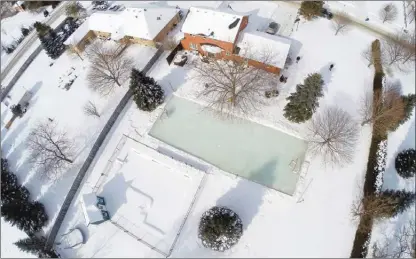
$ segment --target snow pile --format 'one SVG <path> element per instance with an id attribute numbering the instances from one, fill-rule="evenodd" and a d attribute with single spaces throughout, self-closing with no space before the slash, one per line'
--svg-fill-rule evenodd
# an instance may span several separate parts
<path id="1" fill-rule="evenodd" d="M 270 35 L 266 33 L 260 32 L 245 32 L 240 35 L 238 40 L 237 45 L 240 49 L 239 55 L 247 58 L 255 60 L 261 62 L 265 62 L 269 65 L 272 65 L 279 68 L 283 68 L 285 64 L 289 51 L 291 45 L 291 41 L 289 39 L 278 36 Z"/>
<path id="2" fill-rule="evenodd" d="M 217 40 L 227 42 L 234 43 L 240 29 L 241 23 L 244 16 L 240 15 L 223 11 L 218 11 L 206 8 L 191 7 L 184 23 L 182 27 L 182 32 L 194 35 L 201 35 Z"/>
<path id="3" fill-rule="evenodd" d="M 213 53 L 222 53 L 220 52 L 225 51 L 221 48 L 216 46 L 205 44 L 201 44 L 201 49 L 208 52 Z"/>
<path id="4" fill-rule="evenodd" d="M 380 193 L 383 183 L 383 179 L 386 166 L 387 148 L 387 140 L 383 140 L 383 141 L 379 143 L 378 148 L 376 155 L 377 162 L 375 168 L 374 168 L 377 173 L 376 184 L 375 182 L 376 188 L 376 193 Z"/>

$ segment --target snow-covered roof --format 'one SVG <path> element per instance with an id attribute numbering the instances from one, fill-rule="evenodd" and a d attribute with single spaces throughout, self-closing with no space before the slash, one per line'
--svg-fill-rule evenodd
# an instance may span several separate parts
<path id="1" fill-rule="evenodd" d="M 268 65 L 272 65 L 279 68 L 283 68 L 285 64 L 289 51 L 291 43 L 289 39 L 274 35 L 272 35 L 262 32 L 254 31 L 252 32 L 245 32 L 241 33 L 238 40 L 236 45 L 240 48 L 239 55 L 243 57 L 249 58 L 263 63 L 265 60 Z"/>
<path id="2" fill-rule="evenodd" d="M 77 44 L 90 30 L 110 33 L 118 39 L 128 36 L 149 40 L 153 40 L 160 32 L 174 17 L 180 10 L 172 7 L 155 7 L 153 8 L 127 8 L 121 12 L 106 11 L 93 13 L 65 42 L 66 45 L 73 43 Z"/>
<path id="3" fill-rule="evenodd" d="M 202 50 L 212 53 L 220 53 L 225 50 L 223 50 L 223 49 L 217 46 L 214 46 L 206 44 L 201 44 L 201 46 Z"/>
<path id="4" fill-rule="evenodd" d="M 87 224 L 92 223 L 99 222 L 103 220 L 104 220 L 103 216 L 100 210 L 97 206 L 97 198 L 95 194 L 96 193 L 90 193 L 86 194 L 83 194 L 82 199 L 83 210 L 87 221 Z"/>
<path id="5" fill-rule="evenodd" d="M 203 35 L 207 37 L 222 41 L 234 43 L 238 33 L 242 20 L 244 16 L 237 14 L 224 11 L 213 10 L 207 8 L 191 7 L 184 23 L 183 23 L 181 31 L 185 33 L 196 35 Z"/>

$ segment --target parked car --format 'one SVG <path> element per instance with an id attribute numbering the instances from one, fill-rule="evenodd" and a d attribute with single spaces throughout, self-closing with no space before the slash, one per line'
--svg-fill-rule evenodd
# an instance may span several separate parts
<path id="1" fill-rule="evenodd" d="M 280 27 L 278 23 L 275 22 L 271 22 L 268 27 L 266 31 L 266 33 L 274 35 L 275 34 L 276 34 L 279 29 L 279 27 Z"/>
<path id="2" fill-rule="evenodd" d="M 332 20 L 333 14 L 325 8 L 322 8 L 321 12 L 321 16 L 330 20 L 331 18 Z"/>

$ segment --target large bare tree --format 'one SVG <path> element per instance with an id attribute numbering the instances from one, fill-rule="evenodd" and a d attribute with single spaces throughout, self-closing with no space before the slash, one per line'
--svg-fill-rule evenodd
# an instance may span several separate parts
<path id="1" fill-rule="evenodd" d="M 210 107 L 214 108 L 221 116 L 230 117 L 231 112 L 236 112 L 244 116 L 258 109 L 260 105 L 264 104 L 265 91 L 270 90 L 271 86 L 275 85 L 277 80 L 276 76 L 261 69 L 247 64 L 249 59 L 236 61 L 230 60 L 224 60 L 206 57 L 207 62 L 203 62 L 199 60 L 194 60 L 191 64 L 195 73 L 194 74 L 193 81 L 203 89 L 199 93 L 199 97 L 207 98 Z M 273 56 L 270 51 L 262 50 L 256 54 L 252 53 L 245 53 L 244 57 L 249 57 L 258 60 L 263 63 L 267 64 L 272 60 Z"/>
<path id="2" fill-rule="evenodd" d="M 115 85 L 120 86 L 128 77 L 134 64 L 133 60 L 126 55 L 124 51 L 124 45 L 113 45 L 109 46 L 101 41 L 97 40 L 92 45 L 87 48 L 86 53 L 91 64 L 87 75 L 87 79 L 89 83 L 89 87 L 102 95 L 108 95 L 115 89 Z"/>
<path id="3" fill-rule="evenodd" d="M 357 124 L 353 119 L 352 116 L 345 111 L 335 106 L 331 106 L 326 108 L 322 111 L 314 116 L 309 126 L 309 148 L 313 155 L 322 155 L 325 164 L 338 165 L 343 165 L 352 161 L 359 132 L 359 128 Z"/>
<path id="4" fill-rule="evenodd" d="M 54 178 L 62 168 L 69 164 L 73 163 L 74 149 L 75 147 L 73 141 L 68 137 L 66 132 L 57 128 L 57 124 L 49 121 L 40 121 L 33 129 L 30 133 L 27 142 L 28 149 L 30 152 L 30 160 L 39 170 L 44 175 L 49 178 Z"/>
<path id="5" fill-rule="evenodd" d="M 340 14 L 336 14 L 335 16 L 332 20 L 332 26 L 335 31 L 335 35 L 336 35 L 341 32 L 345 32 L 352 23 L 351 19 L 350 19 L 346 13 L 338 13 Z"/>
<path id="6" fill-rule="evenodd" d="M 379 12 L 379 16 L 383 23 L 384 23 L 387 21 L 393 21 L 397 18 L 398 14 L 398 10 L 394 3 L 387 3 L 381 8 Z"/>
<path id="7" fill-rule="evenodd" d="M 392 85 L 386 84 L 383 90 L 375 90 L 373 94 L 372 90 L 367 92 L 362 100 L 360 111 L 362 117 L 362 121 L 361 125 L 369 124 L 373 124 L 373 132 L 378 135 L 382 136 L 389 130 L 393 128 L 403 118 L 404 114 L 404 103 L 399 89 L 396 85 Z"/>

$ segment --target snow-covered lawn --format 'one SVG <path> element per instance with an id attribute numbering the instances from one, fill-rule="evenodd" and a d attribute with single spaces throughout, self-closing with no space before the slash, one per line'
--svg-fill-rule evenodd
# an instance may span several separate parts
<path id="1" fill-rule="evenodd" d="M 21 118 L 17 118 L 9 130 L 2 128 L 1 138 L 2 156 L 8 159 L 11 169 L 18 177 L 19 181 L 29 189 L 32 199 L 38 200 L 44 204 L 50 220 L 44 231 L 48 232 L 67 193 L 80 167 L 84 161 L 96 138 L 120 100 L 128 89 L 128 81 L 121 87 L 115 89 L 114 93 L 106 97 L 102 97 L 89 89 L 85 78 L 89 65 L 87 60 L 82 61 L 76 57 L 70 57 L 65 53 L 50 66 L 51 61 L 43 50 L 18 81 L 10 92 L 10 98 L 5 98 L 9 102 L 9 106 L 18 102 L 27 89 L 33 93 L 27 113 Z M 58 125 L 60 129 L 64 129 L 68 132 L 69 136 L 77 145 L 77 153 L 73 164 L 53 180 L 49 180 L 41 177 L 42 172 L 36 172 L 28 162 L 25 141 L 33 126 L 40 120 L 46 120 L 52 118 Z M 127 55 L 135 59 L 137 69 L 141 69 L 154 54 L 156 49 L 138 45 L 134 45 L 126 49 Z M 60 78 L 64 76 L 72 67 L 76 69 L 72 72 L 78 76 L 68 91 L 59 87 Z M 95 102 L 100 113 L 100 118 L 86 116 L 83 112 L 83 106 L 89 101 Z M 12 115 L 9 109 L 2 105 L 2 125 L 6 124 Z"/>

